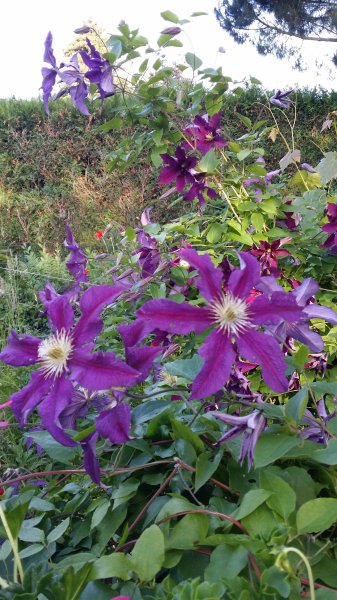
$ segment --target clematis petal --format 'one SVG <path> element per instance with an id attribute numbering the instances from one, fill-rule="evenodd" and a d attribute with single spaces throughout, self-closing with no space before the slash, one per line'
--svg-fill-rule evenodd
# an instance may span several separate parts
<path id="1" fill-rule="evenodd" d="M 96 352 L 91 354 L 83 349 L 76 349 L 68 364 L 71 371 L 72 379 L 74 379 L 82 386 L 90 390 L 105 390 L 111 387 L 122 387 L 134 385 L 140 375 L 140 373 L 129 366 L 124 362 L 116 358 L 114 352 Z"/>
<path id="2" fill-rule="evenodd" d="M 148 375 L 153 365 L 154 360 L 164 349 L 160 347 L 150 347 L 145 346 L 141 347 L 127 347 L 125 352 L 126 354 L 126 363 L 140 373 L 140 378 L 136 381 L 143 381 Z"/>
<path id="3" fill-rule="evenodd" d="M 212 321 L 206 309 L 191 305 L 186 302 L 179 303 L 166 299 L 155 299 L 147 302 L 138 310 L 136 314 L 139 318 L 147 323 L 151 324 L 153 330 L 157 328 L 170 333 L 182 334 L 186 334 L 193 331 L 199 333 L 212 324 Z"/>
<path id="4" fill-rule="evenodd" d="M 85 103 L 85 99 L 87 98 L 88 94 L 88 87 L 85 82 L 80 80 L 78 84 L 69 88 L 69 92 L 73 106 L 78 109 L 80 113 L 86 116 L 90 116 L 90 112 L 87 107 Z"/>
<path id="5" fill-rule="evenodd" d="M 296 324 L 288 325 L 286 331 L 287 337 L 291 337 L 295 339 L 308 346 L 311 351 L 316 352 L 321 352 L 324 347 L 324 342 L 319 334 L 311 330 L 309 326 L 305 323 Z"/>
<path id="6" fill-rule="evenodd" d="M 303 311 L 309 319 L 316 318 L 323 319 L 334 325 L 337 325 L 337 313 L 333 310 L 327 307 L 315 304 L 311 304 L 304 307 Z M 1 359 L 1 353 L 0 356 Z"/>
<path id="7" fill-rule="evenodd" d="M 284 291 L 281 285 L 278 284 L 276 280 L 273 276 L 262 276 L 258 284 L 256 286 L 257 289 L 269 295 L 276 291 L 284 292 L 282 291 Z"/>
<path id="8" fill-rule="evenodd" d="M 95 426 L 96 424 L 96 430 L 103 438 L 107 438 L 114 444 L 120 444 L 132 439 L 129 435 L 129 431 L 131 423 L 131 409 L 128 403 L 121 403 L 110 409 L 102 411 L 96 419 Z"/>
<path id="9" fill-rule="evenodd" d="M 200 255 L 193 249 L 184 249 L 186 250 L 181 250 L 179 254 L 181 258 L 194 268 L 198 270 L 201 277 L 196 280 L 196 285 L 206 300 L 211 301 L 221 296 L 223 275 L 221 270 L 216 268 L 208 254 Z"/>
<path id="10" fill-rule="evenodd" d="M 277 324 L 280 320 L 285 320 L 289 322 L 295 322 L 299 320 L 303 314 L 302 308 L 297 304 L 296 299 L 293 294 L 284 292 L 273 292 L 270 299 L 269 299 L 264 296 L 257 297 L 253 302 L 249 304 L 249 315 L 253 322 L 258 325 L 266 323 Z"/>
<path id="11" fill-rule="evenodd" d="M 81 442 L 82 449 L 83 447 L 84 461 L 83 459 L 85 469 L 90 476 L 93 482 L 100 485 L 100 468 L 98 460 L 96 456 L 96 443 L 98 436 L 97 432 L 94 432 Z"/>
<path id="12" fill-rule="evenodd" d="M 52 379 L 46 379 L 41 371 L 39 370 L 33 372 L 29 383 L 20 390 L 12 395 L 10 399 L 12 402 L 12 411 L 22 426 L 25 423 L 34 409 L 41 401 L 48 392 L 52 384 Z"/>
<path id="13" fill-rule="evenodd" d="M 129 289 L 130 284 L 124 283 L 116 285 L 98 285 L 92 286 L 87 290 L 83 294 L 80 301 L 80 309 L 82 314 L 73 331 L 73 338 L 77 346 L 90 342 L 96 337 L 103 327 L 103 321 L 99 318 L 103 309 L 108 305 L 115 301 L 121 293 Z"/>
<path id="14" fill-rule="evenodd" d="M 30 335 L 18 334 L 13 328 L 8 338 L 8 344 L 0 353 L 0 360 L 7 364 L 14 366 L 26 366 L 34 364 L 38 361 L 38 347 L 41 342 L 40 339 Z"/>
<path id="15" fill-rule="evenodd" d="M 238 296 L 241 298 L 246 298 L 249 294 L 254 286 L 261 280 L 260 271 L 260 265 L 257 259 L 247 252 L 239 252 L 240 264 L 241 269 L 235 269 L 231 274 L 228 281 L 228 287 L 234 296 Z"/>
<path id="16" fill-rule="evenodd" d="M 73 325 L 74 320 L 74 316 L 73 309 L 67 296 L 61 295 L 52 301 L 47 304 L 46 309 L 51 325 L 55 331 L 61 331 L 63 328 L 65 331 L 69 331 Z"/>
<path id="17" fill-rule="evenodd" d="M 39 407 L 39 413 L 41 417 L 41 421 L 44 426 L 54 438 L 56 440 L 63 445 L 72 447 L 78 444 L 61 428 L 60 424 L 59 417 L 63 410 L 70 404 L 75 391 L 72 383 L 65 375 L 58 378 L 54 378 L 53 384 L 48 393 Z"/>
<path id="18" fill-rule="evenodd" d="M 123 324 L 118 327 L 118 330 L 122 338 L 123 342 L 126 347 L 130 347 L 134 346 L 143 340 L 152 330 L 152 326 L 150 322 L 146 322 L 141 320 L 137 320 L 129 324 Z"/>
<path id="19" fill-rule="evenodd" d="M 199 353 L 205 361 L 203 366 L 193 382 L 192 387 L 191 399 L 202 399 L 220 390 L 225 384 L 230 376 L 231 368 L 235 359 L 235 351 L 233 350 L 231 340 L 225 335 L 218 330 L 214 330 L 207 338 L 204 343 L 199 349 Z"/>
<path id="20" fill-rule="evenodd" d="M 262 375 L 264 380 L 271 389 L 277 392 L 285 392 L 288 388 L 288 382 L 285 374 L 287 366 L 281 350 L 277 342 L 273 337 L 261 332 L 251 329 L 245 331 L 237 340 L 238 349 L 240 353 L 246 360 L 251 361 L 260 365 L 262 369 Z"/>
<path id="21" fill-rule="evenodd" d="M 55 84 L 57 72 L 54 68 L 50 69 L 50 68 L 43 67 L 41 70 L 43 80 L 41 86 L 43 93 L 43 102 L 45 111 L 48 115 L 49 112 L 48 101 L 51 95 L 53 88 Z"/>
<path id="22" fill-rule="evenodd" d="M 319 285 L 314 279 L 310 278 L 305 278 L 299 287 L 297 287 L 292 293 L 295 295 L 297 302 L 300 306 L 305 306 L 306 302 L 315 294 L 316 294 L 319 289 Z"/>

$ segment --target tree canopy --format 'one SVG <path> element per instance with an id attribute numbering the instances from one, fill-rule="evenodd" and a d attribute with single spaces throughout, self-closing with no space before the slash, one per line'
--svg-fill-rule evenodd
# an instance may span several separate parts
<path id="1" fill-rule="evenodd" d="M 297 69 L 302 67 L 302 57 L 295 40 L 327 42 L 337 43 L 337 3 L 333 0 L 272 0 L 220 0 L 219 7 L 215 9 L 216 17 L 221 27 L 230 34 L 237 43 L 242 44 L 248 41 L 252 42 L 260 54 L 264 55 L 273 53 L 279 58 L 294 57 L 294 65 Z M 332 60 L 337 66 L 337 50 L 333 50 Z"/>

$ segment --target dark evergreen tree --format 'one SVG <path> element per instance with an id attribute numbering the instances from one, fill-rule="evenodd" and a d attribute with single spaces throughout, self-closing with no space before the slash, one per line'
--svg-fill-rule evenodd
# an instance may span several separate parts
<path id="1" fill-rule="evenodd" d="M 292 57 L 295 68 L 301 68 L 302 62 L 298 46 L 293 43 L 295 38 L 305 41 L 330 42 L 336 45 L 332 53 L 332 61 L 337 66 L 337 18 L 337 2 L 333 0 L 220 0 L 219 7 L 215 9 L 216 17 L 222 28 L 230 34 L 237 43 L 242 44 L 247 41 L 252 42 L 261 55 L 274 54 L 279 58 Z"/>

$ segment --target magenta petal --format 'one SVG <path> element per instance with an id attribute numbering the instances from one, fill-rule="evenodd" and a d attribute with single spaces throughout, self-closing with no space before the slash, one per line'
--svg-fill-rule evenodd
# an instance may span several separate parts
<path id="1" fill-rule="evenodd" d="M 224 334 L 218 330 L 214 330 L 207 338 L 199 350 L 199 354 L 204 358 L 205 362 L 201 370 L 196 377 L 192 386 L 192 390 L 191 399 L 202 399 L 220 390 L 226 383 L 230 375 L 232 365 L 235 359 L 235 351 L 233 350 L 231 340 Z"/>
<path id="2" fill-rule="evenodd" d="M 206 309 L 191 305 L 186 302 L 182 303 L 178 303 L 167 299 L 155 299 L 145 303 L 136 313 L 139 318 L 151 325 L 152 330 L 158 328 L 163 331 L 179 334 L 186 334 L 193 331 L 199 333 L 212 324 L 212 321 Z"/>
<path id="3" fill-rule="evenodd" d="M 316 352 L 321 352 L 324 347 L 324 342 L 319 334 L 311 330 L 309 326 L 305 323 L 298 324 L 288 325 L 286 331 L 287 337 L 292 337 L 295 339 L 308 346 L 311 351 Z"/>
<path id="4" fill-rule="evenodd" d="M 111 387 L 122 387 L 134 385 L 140 375 L 140 373 L 129 366 L 124 362 L 116 358 L 114 352 L 96 352 L 91 354 L 83 349 L 77 349 L 69 362 L 69 367 L 71 371 L 72 379 L 74 379 L 82 386 L 90 390 L 105 390 Z"/>
<path id="5" fill-rule="evenodd" d="M 67 331 L 73 326 L 74 319 L 74 315 L 73 310 L 68 297 L 61 295 L 54 299 L 54 300 L 47 304 L 46 309 L 51 322 L 51 324 L 54 330 L 59 331 L 63 329 Z"/>
<path id="6" fill-rule="evenodd" d="M 53 379 L 53 384 L 48 394 L 40 405 L 39 408 L 39 415 L 40 413 L 42 423 L 49 433 L 61 444 L 67 446 L 76 446 L 77 444 L 71 437 L 64 432 L 60 425 L 59 417 L 62 412 L 71 402 L 75 390 L 71 381 L 64 376 Z"/>
<path id="7" fill-rule="evenodd" d="M 82 315 L 74 329 L 73 333 L 73 337 L 77 345 L 81 345 L 93 340 L 101 330 L 103 323 L 99 317 L 103 309 L 108 305 L 115 301 L 118 296 L 131 286 L 128 284 L 124 283 L 116 285 L 99 285 L 93 286 L 86 290 L 82 296 L 80 302 L 80 307 Z"/>
<path id="8" fill-rule="evenodd" d="M 128 365 L 129 365 L 141 374 L 137 381 L 143 381 L 148 375 L 153 365 L 154 360 L 164 349 L 160 347 L 147 347 L 126 347 L 126 360 Z"/>
<path id="9" fill-rule="evenodd" d="M 120 334 L 124 344 L 127 347 L 131 347 L 136 345 L 144 339 L 152 330 L 151 323 L 139 320 L 137 320 L 129 324 L 125 324 L 119 325 L 118 330 Z"/>
<path id="10" fill-rule="evenodd" d="M 85 469 L 90 476 L 93 482 L 100 485 L 100 466 L 98 460 L 96 456 L 96 443 L 98 435 L 97 433 L 93 433 L 86 438 L 80 443 L 83 449 L 83 459 Z"/>
<path id="11" fill-rule="evenodd" d="M 129 431 L 131 423 L 131 409 L 129 405 L 125 403 L 121 403 L 110 409 L 102 411 L 96 419 L 96 430 L 103 438 L 107 438 L 114 444 L 120 444 L 130 440 Z"/>
<path id="12" fill-rule="evenodd" d="M 285 320 L 289 322 L 297 322 L 303 314 L 302 309 L 297 303 L 295 297 L 292 293 L 280 292 L 273 292 L 270 299 L 269 299 L 264 296 L 257 297 L 253 302 L 249 304 L 249 309 L 250 317 L 254 323 L 260 325 L 266 323 L 277 324 L 280 320 Z"/>
<path id="13" fill-rule="evenodd" d="M 247 360 L 259 364 L 262 369 L 262 375 L 264 380 L 271 389 L 277 392 L 285 392 L 288 388 L 288 382 L 285 374 L 287 365 L 279 345 L 273 337 L 258 331 L 251 329 L 246 331 L 237 339 L 237 343 L 240 354 Z"/>
<path id="14" fill-rule="evenodd" d="M 19 334 L 13 329 L 8 338 L 8 344 L 0 353 L 0 360 L 7 364 L 14 366 L 26 366 L 34 364 L 38 361 L 38 356 L 37 352 L 39 344 L 42 343 L 40 339 L 29 335 Z"/>
<path id="15" fill-rule="evenodd" d="M 260 281 L 260 264 L 257 259 L 247 252 L 239 252 L 240 264 L 240 268 L 232 272 L 229 278 L 228 285 L 229 289 L 234 296 L 238 296 L 241 298 L 246 298 L 249 294 L 254 286 Z"/>
<path id="16" fill-rule="evenodd" d="M 300 306 L 304 306 L 309 299 L 315 294 L 316 294 L 319 289 L 319 285 L 313 278 L 307 278 L 303 280 L 301 285 L 295 289 L 292 293 L 295 295 L 297 302 Z"/>
<path id="17" fill-rule="evenodd" d="M 12 402 L 12 411 L 22 426 L 27 420 L 29 416 L 35 408 L 48 392 L 53 382 L 50 378 L 46 379 L 42 371 L 38 370 L 32 373 L 29 383 L 19 391 L 13 394 L 10 398 Z"/>
<path id="18" fill-rule="evenodd" d="M 206 300 L 211 301 L 221 296 L 223 275 L 221 270 L 216 268 L 208 254 L 200 255 L 193 249 L 184 249 L 186 250 L 181 250 L 179 254 L 182 259 L 186 261 L 194 268 L 198 270 L 201 277 L 196 280 L 196 285 Z"/>

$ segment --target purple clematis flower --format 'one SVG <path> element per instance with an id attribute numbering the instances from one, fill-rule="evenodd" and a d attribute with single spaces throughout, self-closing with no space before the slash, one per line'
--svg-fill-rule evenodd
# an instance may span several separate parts
<path id="1" fill-rule="evenodd" d="M 52 45 L 53 38 L 51 32 L 49 32 L 46 38 L 45 43 L 45 47 L 43 59 L 44 62 L 50 65 L 50 67 L 43 67 L 41 71 L 43 79 L 41 88 L 43 93 L 43 100 L 45 111 L 48 115 L 49 112 L 48 101 L 51 95 L 53 87 L 54 87 L 58 70 L 55 57 L 53 52 Z"/>
<path id="2" fill-rule="evenodd" d="M 159 181 L 162 184 L 168 184 L 175 180 L 176 182 L 176 188 L 178 192 L 181 192 L 187 183 L 193 184 L 195 182 L 194 171 L 197 161 L 197 157 L 187 156 L 182 147 L 178 146 L 175 152 L 175 156 L 173 157 L 166 153 L 160 155 L 164 162 L 167 166 L 163 168 L 160 174 Z"/>
<path id="3" fill-rule="evenodd" d="M 70 257 L 66 264 L 68 270 L 75 280 L 75 286 L 88 281 L 86 270 L 88 258 L 84 251 L 74 238 L 70 225 L 66 224 L 66 238 L 64 242 L 64 247 L 71 252 Z"/>
<path id="4" fill-rule="evenodd" d="M 77 384 L 90 390 L 102 390 L 115 386 L 132 386 L 139 376 L 138 372 L 117 358 L 113 352 L 92 352 L 94 339 L 101 331 L 103 324 L 100 314 L 103 308 L 114 301 L 125 289 L 124 285 L 108 286 L 93 286 L 83 294 L 80 301 L 81 316 L 75 326 L 73 309 L 68 298 L 61 295 L 48 304 L 46 308 L 52 328 L 52 334 L 44 340 L 28 335 L 19 335 L 13 330 L 8 340 L 8 344 L 0 354 L 0 359 L 7 364 L 14 366 L 24 366 L 37 364 L 39 368 L 33 372 L 29 383 L 21 390 L 10 397 L 13 412 L 22 425 L 26 422 L 29 416 L 38 404 L 42 423 L 56 440 L 67 446 L 73 446 L 77 444 L 63 429 L 60 422 L 60 416 L 71 403 L 75 393 Z"/>
<path id="5" fill-rule="evenodd" d="M 86 42 L 89 48 L 90 52 L 80 51 L 81 58 L 85 64 L 89 69 L 85 74 L 86 78 L 92 83 L 97 85 L 101 100 L 114 94 L 114 86 L 112 72 L 113 67 L 108 60 L 104 59 L 87 37 Z"/>
<path id="6" fill-rule="evenodd" d="M 277 324 L 283 319 L 287 322 L 297 322 L 301 316 L 302 310 L 292 295 L 283 291 L 272 294 L 271 299 L 262 294 L 251 302 L 247 301 L 251 291 L 261 280 L 259 262 L 247 252 L 239 252 L 241 269 L 235 269 L 230 275 L 226 289 L 222 288 L 223 272 L 214 266 L 209 255 L 200 256 L 195 250 L 182 250 L 179 256 L 191 266 L 199 271 L 200 277 L 195 282 L 207 303 L 206 307 L 193 306 L 187 302 L 179 303 L 166 299 L 151 300 L 143 305 L 137 312 L 138 317 L 153 329 L 158 328 L 169 333 L 186 334 L 191 332 L 200 333 L 209 327 L 213 328 L 198 352 L 205 361 L 192 386 L 192 398 L 201 399 L 215 393 L 225 385 L 230 375 L 231 369 L 238 353 L 248 361 L 262 366 L 262 375 L 266 383 L 277 392 L 287 391 L 288 382 L 285 376 L 286 365 L 281 349 L 273 337 L 257 329 L 264 324 Z"/>
<path id="7" fill-rule="evenodd" d="M 302 310 L 302 317 L 295 323 L 291 323 L 281 320 L 277 326 L 272 328 L 273 333 L 279 341 L 284 342 L 289 338 L 293 338 L 308 346 L 311 351 L 316 352 L 321 352 L 324 346 L 324 342 L 319 334 L 311 330 L 307 321 L 314 318 L 323 319 L 332 324 L 337 326 L 337 313 L 333 310 L 327 307 L 319 305 L 311 301 L 313 296 L 319 290 L 319 286 L 317 282 L 311 278 L 306 278 L 295 290 L 289 293 L 295 298 L 298 305 Z M 282 289 L 273 277 L 264 277 L 259 284 L 259 289 L 268 294 L 272 294 Z"/>
<path id="8" fill-rule="evenodd" d="M 220 111 L 210 117 L 207 115 L 202 116 L 197 115 L 194 120 L 194 125 L 189 126 L 183 131 L 186 139 L 182 144 L 184 148 L 188 149 L 199 150 L 204 155 L 210 150 L 217 147 L 219 148 L 223 148 L 227 146 L 227 142 L 220 133 L 220 125 L 222 116 Z"/>
<path id="9" fill-rule="evenodd" d="M 322 230 L 330 234 L 324 243 L 319 247 L 330 248 L 329 252 L 333 254 L 337 254 L 337 203 L 329 203 L 326 208 L 326 212 L 328 219 L 328 223 L 322 226 Z"/>
<path id="10" fill-rule="evenodd" d="M 313 442 L 325 444 L 333 437 L 326 429 L 326 426 L 329 421 L 336 416 L 336 411 L 333 411 L 330 415 L 327 411 L 324 400 L 323 398 L 317 402 L 317 417 L 315 417 L 309 409 L 304 410 L 303 421 L 310 424 L 308 427 L 304 427 L 300 432 L 300 436 Z"/>
<path id="11" fill-rule="evenodd" d="M 217 444 L 224 443 L 244 433 L 244 438 L 240 453 L 239 460 L 242 465 L 245 458 L 247 458 L 248 468 L 252 467 L 254 459 L 254 451 L 258 438 L 267 426 L 267 421 L 262 412 L 258 410 L 254 410 L 252 413 L 242 416 L 217 412 L 213 413 L 214 417 L 233 427 L 223 435 L 217 442 Z"/>
<path id="12" fill-rule="evenodd" d="M 289 95 L 294 91 L 291 89 L 287 91 L 284 91 L 278 90 L 269 100 L 270 103 L 279 107 L 286 109 L 291 105 L 292 101 L 289 97 Z"/>
<path id="13" fill-rule="evenodd" d="M 193 201 L 196 197 L 199 202 L 199 206 L 205 205 L 205 195 L 210 199 L 214 199 L 218 197 L 217 192 L 212 188 L 207 185 L 206 174 L 204 173 L 197 173 L 194 177 L 194 181 L 191 186 L 189 190 L 185 193 L 183 197 L 185 201 Z"/>
<path id="14" fill-rule="evenodd" d="M 292 237 L 287 237 L 281 239 L 275 240 L 271 243 L 264 241 L 260 242 L 259 246 L 254 246 L 250 251 L 252 255 L 258 258 L 262 268 L 262 275 L 271 275 L 278 277 L 281 272 L 278 266 L 278 257 L 292 256 L 288 250 L 282 249 L 282 246 L 292 241 Z"/>

